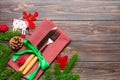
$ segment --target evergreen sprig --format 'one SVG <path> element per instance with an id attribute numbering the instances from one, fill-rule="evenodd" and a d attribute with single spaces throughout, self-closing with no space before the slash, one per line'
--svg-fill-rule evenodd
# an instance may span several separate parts
<path id="1" fill-rule="evenodd" d="M 10 50 L 8 46 L 6 44 L 0 43 L 0 51 L 2 54 L 0 57 L 0 72 L 3 71 L 3 70 L 7 64 L 9 57 Z"/>
<path id="2" fill-rule="evenodd" d="M 10 30 L 6 32 L 1 32 L 0 35 L 0 40 L 2 40 L 3 42 L 3 40 L 7 41 L 11 39 L 11 38 L 15 36 L 19 36 L 20 35 L 20 31 L 19 30 L 13 31 L 14 30 Z"/>
<path id="3" fill-rule="evenodd" d="M 16 72 L 11 76 L 9 80 L 20 80 L 21 76 L 22 76 L 22 72 L 21 71 L 17 71 L 19 72 Z"/>
<path id="4" fill-rule="evenodd" d="M 56 76 L 54 80 L 78 80 L 80 78 L 79 74 L 64 74 Z"/>
<path id="5" fill-rule="evenodd" d="M 60 68 L 59 64 L 55 64 L 54 71 L 55 76 L 57 76 L 61 74 Z"/>
<path id="6" fill-rule="evenodd" d="M 0 73 L 0 80 L 5 80 L 10 76 L 11 76 L 14 71 L 13 69 L 6 69 L 8 70 L 4 70 L 4 71 Z"/>
<path id="7" fill-rule="evenodd" d="M 11 52 L 10 51 L 9 47 L 5 44 L 4 43 L 0 43 L 0 58 L 3 54 L 7 53 Z"/>
<path id="8" fill-rule="evenodd" d="M 57 64 L 55 64 L 54 70 L 54 74 L 55 74 L 52 78 L 54 79 L 50 79 L 51 74 L 50 70 L 45 72 L 44 76 L 43 76 L 42 80 L 79 80 L 80 79 L 80 75 L 78 74 L 74 74 L 70 73 L 72 69 L 75 64 L 75 62 L 76 62 L 78 58 L 78 54 L 74 54 L 70 59 L 69 63 L 67 64 L 63 72 L 60 70 L 60 66 Z"/>
<path id="9" fill-rule="evenodd" d="M 64 70 L 63 73 L 65 73 L 65 74 L 70 72 L 74 66 L 74 65 L 78 58 L 78 54 L 74 54 L 70 59 L 69 63 L 66 65 Z"/>
<path id="10" fill-rule="evenodd" d="M 50 74 L 51 76 L 51 71 L 49 69 L 45 71 L 45 74 L 42 78 L 42 80 L 52 80 L 49 78 L 51 78 Z"/>

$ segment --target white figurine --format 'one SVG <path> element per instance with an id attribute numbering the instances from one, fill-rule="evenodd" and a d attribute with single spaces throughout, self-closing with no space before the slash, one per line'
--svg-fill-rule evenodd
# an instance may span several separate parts
<path id="1" fill-rule="evenodd" d="M 26 21 L 21 20 L 17 19 L 14 19 L 13 22 L 13 31 L 18 30 L 16 29 L 21 29 L 22 31 L 22 35 L 25 35 L 26 29 L 28 26 L 28 22 Z"/>

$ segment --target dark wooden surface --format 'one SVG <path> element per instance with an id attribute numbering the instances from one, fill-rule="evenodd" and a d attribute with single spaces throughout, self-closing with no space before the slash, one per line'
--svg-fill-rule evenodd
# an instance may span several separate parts
<path id="1" fill-rule="evenodd" d="M 75 66 L 73 70 L 73 73 L 80 73 L 81 77 L 81 80 L 120 80 L 120 0 L 0 0 L 0 23 L 4 23 L 8 24 L 9 27 L 12 27 L 12 23 L 11 19 L 14 18 L 18 18 L 22 15 L 21 12 L 25 10 L 29 12 L 31 12 L 38 11 L 40 14 L 38 18 L 38 22 L 37 20 L 36 23 L 38 26 L 42 20 L 46 17 L 52 20 L 71 37 L 72 41 L 69 46 L 71 47 L 71 52 L 75 50 L 79 51 L 79 59 Z"/>

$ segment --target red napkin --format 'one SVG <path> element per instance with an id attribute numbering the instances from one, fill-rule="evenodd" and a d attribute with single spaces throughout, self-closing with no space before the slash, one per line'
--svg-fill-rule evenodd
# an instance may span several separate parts
<path id="1" fill-rule="evenodd" d="M 34 32 L 28 39 L 34 46 L 37 46 L 39 43 L 47 34 L 53 27 L 57 27 L 57 29 L 60 33 L 60 35 L 56 41 L 48 46 L 42 54 L 44 57 L 48 62 L 49 63 L 51 64 L 53 61 L 57 56 L 66 46 L 70 41 L 70 39 L 59 27 L 58 28 L 56 24 L 51 21 L 47 19 L 44 19 L 40 25 L 39 26 Z M 17 71 L 19 71 L 17 70 L 21 67 L 19 66 L 18 66 L 16 62 L 13 61 L 13 59 L 9 59 L 11 60 L 8 62 L 9 67 L 10 66 Z M 38 61 L 26 75 L 22 75 L 25 76 L 29 74 L 35 70 L 36 68 L 37 70 L 38 65 Z M 42 69 L 40 70 L 39 71 L 37 75 L 36 75 L 34 79 L 36 80 L 41 76 L 44 71 Z M 25 55 L 21 55 L 23 56 L 27 59 L 28 58 L 30 54 L 23 54 Z M 25 49 L 24 45 L 20 51 L 22 50 L 26 50 Z"/>

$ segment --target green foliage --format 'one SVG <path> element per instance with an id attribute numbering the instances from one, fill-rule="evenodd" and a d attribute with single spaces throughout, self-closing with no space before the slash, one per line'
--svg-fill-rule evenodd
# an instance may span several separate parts
<path id="1" fill-rule="evenodd" d="M 60 68 L 59 64 L 56 64 L 54 68 L 54 72 L 55 76 L 57 76 L 61 74 Z"/>
<path id="2" fill-rule="evenodd" d="M 0 35 L 0 40 L 4 40 L 7 41 L 11 39 L 11 38 L 15 36 L 19 36 L 20 35 L 20 31 L 18 30 L 14 31 L 10 30 L 6 32 L 1 32 Z"/>
<path id="3" fill-rule="evenodd" d="M 5 44 L 4 43 L 0 43 L 0 80 L 5 80 L 9 77 L 11 78 L 8 80 L 19 80 L 22 74 L 22 72 L 16 72 L 16 73 L 12 75 L 13 71 L 14 73 L 13 69 L 9 69 L 5 70 L 4 69 L 6 66 L 9 59 L 10 48 Z M 11 30 L 10 30 L 6 32 L 1 32 L 0 35 L 0 40 L 7 40 L 5 41 L 11 40 L 9 39 L 15 36 L 19 36 L 20 35 L 20 31 L 14 31 L 14 32 Z"/>
<path id="4" fill-rule="evenodd" d="M 70 72 L 74 66 L 74 65 L 78 58 L 78 56 L 79 55 L 75 54 L 71 57 L 73 58 L 70 58 L 70 60 L 68 64 L 66 65 L 63 73 L 65 73 L 65 74 Z"/>
<path id="5" fill-rule="evenodd" d="M 54 72 L 55 76 L 54 74 L 53 79 L 50 79 L 51 74 L 50 70 L 45 72 L 44 76 L 43 76 L 42 80 L 79 80 L 80 79 L 80 75 L 78 74 L 72 74 L 70 73 L 75 64 L 75 62 L 76 62 L 78 58 L 78 54 L 74 54 L 70 59 L 69 63 L 67 64 L 63 72 L 60 70 L 60 67 L 57 63 L 54 68 Z"/>
<path id="6" fill-rule="evenodd" d="M 9 57 L 10 50 L 8 46 L 6 44 L 0 43 L 0 50 L 1 54 L 0 59 L 0 72 L 4 69 L 7 64 Z"/>
<path id="7" fill-rule="evenodd" d="M 4 43 L 0 43 L 0 57 L 5 53 L 9 53 L 10 51 L 9 47 L 5 44 Z"/>
<path id="8" fill-rule="evenodd" d="M 7 76 L 11 76 L 14 71 L 13 69 L 6 69 L 8 70 L 4 70 L 4 71 L 0 73 L 0 80 L 5 80 L 9 77 Z"/>
<path id="9" fill-rule="evenodd" d="M 61 74 L 63 75 L 59 75 L 53 80 L 79 80 L 80 77 L 79 74 Z"/>
<path id="10" fill-rule="evenodd" d="M 42 78 L 42 80 L 52 80 L 49 78 L 51 78 L 50 74 L 51 76 L 51 71 L 49 69 L 45 71 L 45 74 Z"/>
<path id="11" fill-rule="evenodd" d="M 21 71 L 17 71 L 19 72 L 14 73 L 10 78 L 9 80 L 20 80 L 21 76 L 22 76 L 22 72 Z"/>

